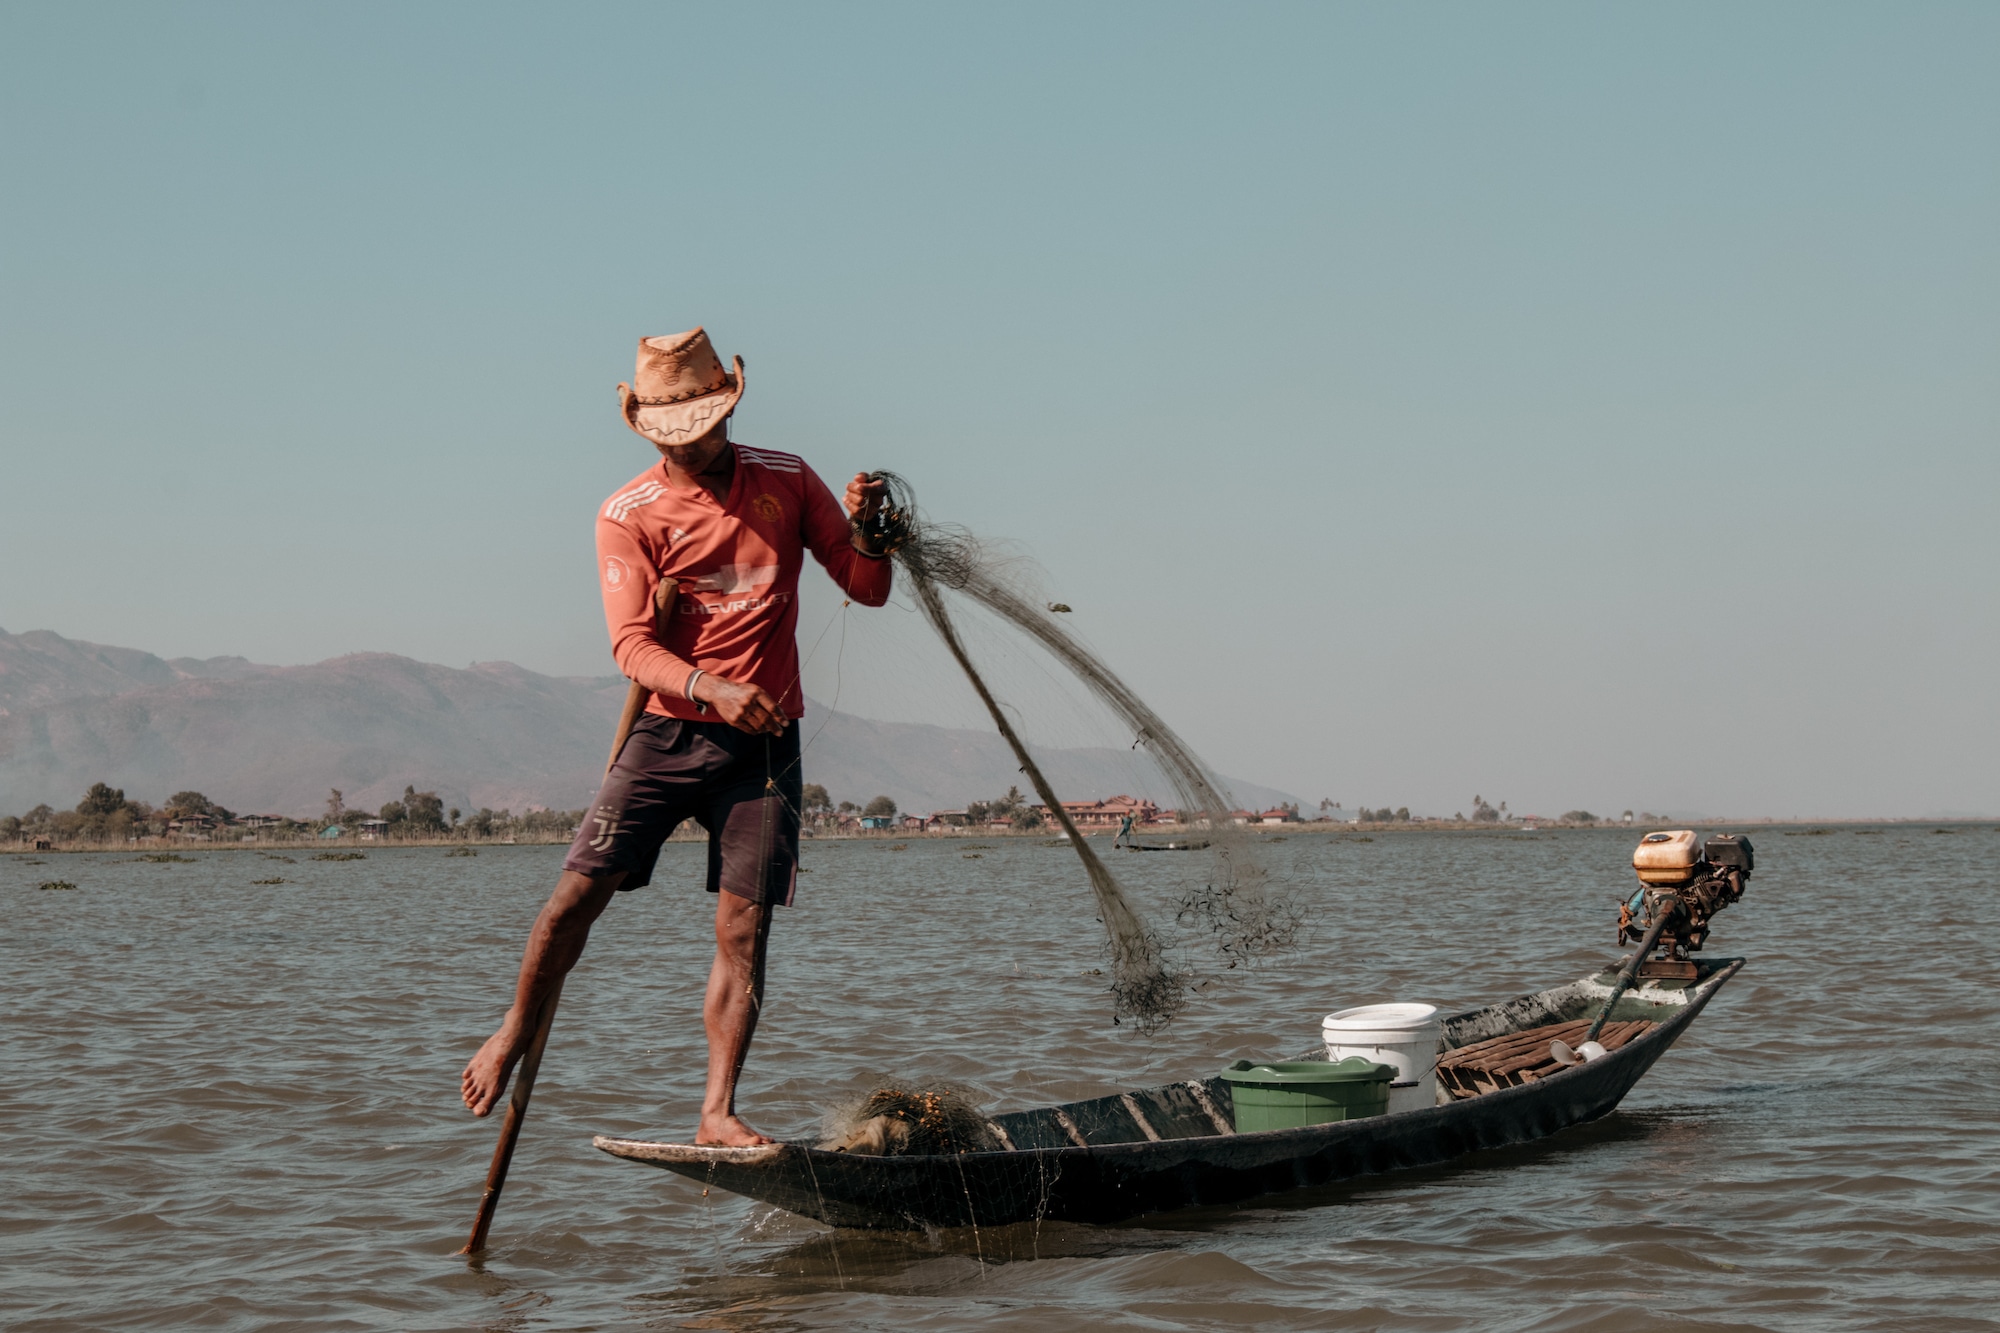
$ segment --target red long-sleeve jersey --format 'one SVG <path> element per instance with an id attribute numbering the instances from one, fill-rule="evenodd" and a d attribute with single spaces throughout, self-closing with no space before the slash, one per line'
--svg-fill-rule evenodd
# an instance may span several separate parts
<path id="1" fill-rule="evenodd" d="M 686 719 L 705 717 L 684 694 L 695 669 L 764 688 L 794 719 L 804 714 L 796 637 L 798 580 L 807 548 L 851 599 L 873 607 L 886 602 L 893 577 L 889 560 L 863 556 L 852 548 L 847 515 L 825 483 L 796 455 L 735 445 L 736 469 L 726 498 L 719 503 L 705 488 L 678 489 L 669 482 L 663 462 L 612 495 L 600 511 L 595 529 L 601 585 L 614 658 L 623 674 L 652 691 L 646 711 Z M 655 631 L 654 592 L 663 579 L 678 584 L 663 631 Z"/>

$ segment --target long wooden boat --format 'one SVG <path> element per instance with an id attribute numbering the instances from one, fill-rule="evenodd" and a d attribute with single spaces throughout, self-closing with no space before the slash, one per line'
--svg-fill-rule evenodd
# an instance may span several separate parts
<path id="1" fill-rule="evenodd" d="M 1360 1176 L 1441 1163 L 1475 1151 L 1537 1140 L 1608 1114 L 1743 965 L 1742 958 L 1702 961 L 1693 980 L 1648 982 L 1623 994 L 1610 1017 L 1617 1023 L 1651 1024 L 1600 1058 L 1477 1092 L 1462 1079 L 1430 1108 L 1301 1128 L 1236 1134 L 1229 1085 L 1216 1076 L 998 1116 L 990 1122 L 1005 1150 L 948 1155 L 869 1156 L 827 1151 L 800 1141 L 750 1148 L 719 1148 L 597 1137 L 594 1146 L 615 1156 L 643 1162 L 837 1226 L 888 1229 L 1002 1225 L 1044 1219 L 1101 1223 L 1200 1205 L 1226 1204 Z M 1535 1029 L 1594 1017 L 1614 988 L 1608 972 L 1443 1020 L 1439 1055 Z"/>

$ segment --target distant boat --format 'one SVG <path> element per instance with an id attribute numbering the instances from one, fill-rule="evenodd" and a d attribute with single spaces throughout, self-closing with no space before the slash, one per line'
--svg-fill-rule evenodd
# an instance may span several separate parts
<path id="1" fill-rule="evenodd" d="M 593 1145 L 611 1155 L 654 1166 L 837 1226 L 909 1230 L 1063 1220 L 1100 1224 L 1185 1208 L 1230 1204 L 1360 1176 L 1434 1165 L 1480 1150 L 1534 1141 L 1609 1114 L 1743 964 L 1741 959 L 1701 961 L 1695 981 L 1652 981 L 1618 998 L 1605 1038 L 1608 1054 L 1563 1068 L 1550 1050 L 1551 1034 L 1575 1037 L 1613 992 L 1610 972 L 1445 1019 L 1440 1040 L 1440 1083 L 1448 1100 L 1431 1107 L 1297 1128 L 1237 1133 L 1231 1085 L 1220 1077 L 1200 1078 L 1093 1099 L 1002 1114 L 988 1122 L 1003 1151 L 874 1157 L 826 1150 L 804 1141 L 743 1148 L 706 1147 L 597 1136 Z M 1488 1059 L 1472 1047 L 1505 1051 Z"/>
<path id="2" fill-rule="evenodd" d="M 1161 844 L 1143 844 L 1138 842 L 1132 831 L 1134 819 L 1127 815 L 1113 841 L 1113 846 L 1136 852 L 1181 851 L 1203 850 L 1211 845 L 1207 840 L 1194 840 Z"/>

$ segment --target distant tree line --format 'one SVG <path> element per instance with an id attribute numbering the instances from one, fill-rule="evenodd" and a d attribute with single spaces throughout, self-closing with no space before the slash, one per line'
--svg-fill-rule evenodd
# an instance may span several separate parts
<path id="1" fill-rule="evenodd" d="M 524 839 L 534 841 L 547 841 L 572 837 L 586 815 L 586 810 L 561 811 L 542 809 L 515 815 L 508 809 L 497 811 L 483 807 L 454 828 L 469 837 L 488 840 Z"/>
<path id="2" fill-rule="evenodd" d="M 1006 795 L 987 801 L 976 801 L 969 803 L 966 809 L 966 823 L 973 827 L 980 827 L 994 822 L 1005 821 L 1018 831 L 1029 831 L 1041 828 L 1045 821 L 1042 813 L 1023 797 L 1016 786 L 1010 786 Z"/>
<path id="3" fill-rule="evenodd" d="M 446 809 L 438 794 L 406 785 L 404 794 L 374 812 L 348 807 L 339 789 L 332 790 L 321 819 L 243 817 L 193 790 L 176 792 L 157 807 L 127 798 L 122 790 L 94 782 L 74 809 L 57 811 L 44 803 L 21 815 L 0 816 L 0 841 L 49 841 L 53 843 L 118 843 L 176 835 L 203 838 L 230 834 L 280 840 L 316 839 L 337 828 L 341 837 L 354 835 L 366 826 L 383 839 L 404 840 L 451 838 L 544 841 L 569 837 L 580 824 L 585 811 L 532 810 L 519 814 L 485 807 L 466 818 L 458 808 Z"/>
<path id="4" fill-rule="evenodd" d="M 1509 813 L 1507 801 L 1501 800 L 1496 807 L 1479 794 L 1474 796 L 1471 823 L 1501 823 L 1515 820 L 1521 817 Z M 1362 822 L 1383 823 L 1397 823 L 1418 822 L 1407 807 L 1390 807 L 1371 808 L 1364 806 L 1357 810 L 1357 819 Z M 1586 825 L 1606 822 L 1587 810 L 1577 809 L 1565 812 L 1557 822 Z M 1467 819 L 1462 811 L 1452 816 L 1455 821 L 1463 822 Z M 1323 800 L 1320 807 L 1325 810 L 1333 804 Z"/>
<path id="5" fill-rule="evenodd" d="M 806 823 L 818 827 L 836 826 L 843 822 L 866 818 L 895 818 L 899 812 L 897 803 L 886 795 L 877 795 L 863 804 L 846 801 L 834 802 L 825 785 L 807 782 L 802 789 L 801 814 Z M 1005 794 L 988 800 L 970 802 L 964 811 L 963 824 L 977 828 L 996 822 L 1006 822 L 1017 830 L 1030 831 L 1044 826 L 1047 818 L 1014 785 Z"/>
<path id="6" fill-rule="evenodd" d="M 863 818 L 895 818 L 898 813 L 897 802 L 885 795 L 878 795 L 859 805 L 850 801 L 835 803 L 824 784 L 808 783 L 802 787 L 801 816 L 806 824 L 816 827 L 836 826 L 844 820 Z"/>
<path id="7" fill-rule="evenodd" d="M 142 801 L 127 800 L 123 791 L 101 782 L 93 783 L 75 809 L 58 811 L 43 803 L 20 816 L 0 816 L 0 839 L 43 839 L 67 841 L 122 842 L 136 836 L 151 836 L 163 831 L 168 821 L 179 817 L 182 809 L 201 814 L 216 808 L 197 792 L 177 793 L 158 809 Z"/>

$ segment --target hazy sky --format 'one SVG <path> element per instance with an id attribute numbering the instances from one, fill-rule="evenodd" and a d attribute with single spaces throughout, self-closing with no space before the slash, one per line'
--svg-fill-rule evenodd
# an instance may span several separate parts
<path id="1" fill-rule="evenodd" d="M 1224 770 L 1317 798 L 1453 812 L 1478 792 L 1523 812 L 1633 808 L 1818 816 L 2000 811 L 2000 81 L 2000 7 L 1803 5 L 775 6 L 8 5 L 0 20 L 0 624 L 181 654 L 299 663 L 366 648 L 456 664 L 504 657 L 549 673 L 610 673 L 591 550 L 594 506 L 653 457 L 614 410 L 637 337 L 703 325 L 750 369 L 738 438 L 802 453 L 829 478 L 884 465 L 909 476 L 931 512 L 1022 543 L 1091 641 Z M 911 615 L 850 612 L 841 706 L 877 716 L 973 721 L 962 688 L 888 667 Z M 817 575 L 803 613 L 809 643 L 837 604 Z M 832 694 L 825 652 L 807 683 Z"/>

